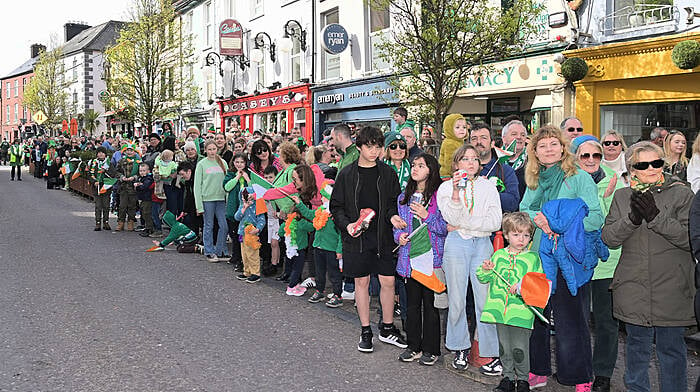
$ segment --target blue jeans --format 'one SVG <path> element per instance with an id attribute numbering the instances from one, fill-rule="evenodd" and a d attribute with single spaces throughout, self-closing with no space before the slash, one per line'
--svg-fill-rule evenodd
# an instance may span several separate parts
<path id="1" fill-rule="evenodd" d="M 660 390 L 664 392 L 687 391 L 687 350 L 684 338 L 685 327 L 646 327 L 630 324 L 626 324 L 627 337 L 626 342 L 626 366 L 624 379 L 627 390 L 633 392 L 645 392 L 650 391 L 650 385 L 648 371 L 654 337 L 656 338 L 656 353 L 659 365 L 659 378 Z"/>
<path id="2" fill-rule="evenodd" d="M 447 330 L 445 346 L 450 350 L 465 350 L 471 347 L 470 335 L 467 324 L 466 307 L 467 283 L 471 282 L 474 296 L 480 357 L 498 357 L 499 350 L 496 326 L 492 324 L 482 323 L 480 319 L 488 292 L 488 285 L 479 282 L 476 276 L 476 271 L 483 261 L 490 258 L 493 252 L 493 247 L 488 237 L 464 239 L 455 231 L 448 233 L 445 243 L 443 261 L 443 268 L 445 272 L 449 307 L 448 313 Z"/>
<path id="3" fill-rule="evenodd" d="M 162 224 L 160 218 L 160 208 L 162 203 L 158 202 L 152 202 L 151 207 L 151 212 L 154 229 L 157 231 L 161 231 L 162 229 Z"/>
<path id="4" fill-rule="evenodd" d="M 203 232 L 204 252 L 206 255 L 213 254 L 219 256 L 228 254 L 226 240 L 228 232 L 228 228 L 225 215 L 226 213 L 226 202 L 223 200 L 219 201 L 203 201 L 204 213 L 204 227 Z M 216 243 L 214 243 L 213 233 L 214 219 L 218 222 L 219 228 L 217 236 Z"/>

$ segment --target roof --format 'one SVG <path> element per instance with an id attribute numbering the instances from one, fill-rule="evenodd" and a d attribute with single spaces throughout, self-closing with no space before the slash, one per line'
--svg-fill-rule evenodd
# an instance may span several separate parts
<path id="1" fill-rule="evenodd" d="M 118 32 L 127 22 L 113 21 L 108 22 L 89 28 L 81 32 L 63 45 L 62 50 L 64 56 L 87 50 L 96 50 L 101 51 L 106 47 L 115 43 L 118 35 Z"/>
<path id="2" fill-rule="evenodd" d="M 12 71 L 7 75 L 1 78 L 4 80 L 13 77 L 33 72 L 35 63 L 39 60 L 39 56 L 33 58 L 28 60 L 17 68 Z"/>

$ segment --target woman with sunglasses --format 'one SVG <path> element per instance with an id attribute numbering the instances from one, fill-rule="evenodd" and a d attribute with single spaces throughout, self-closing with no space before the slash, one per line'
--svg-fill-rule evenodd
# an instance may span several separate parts
<path id="1" fill-rule="evenodd" d="M 603 154 L 602 165 L 615 171 L 622 181 L 625 186 L 629 186 L 629 177 L 625 163 L 625 155 L 624 153 L 627 148 L 627 146 L 622 135 L 613 129 L 606 131 L 602 138 Z"/>
<path id="2" fill-rule="evenodd" d="M 587 233 L 599 230 L 604 220 L 597 194 L 597 187 L 589 174 L 576 167 L 573 154 L 569 151 L 570 139 L 561 130 L 551 126 L 546 126 L 535 131 L 527 148 L 527 159 L 525 177 L 527 189 L 520 204 L 520 210 L 529 214 L 537 228 L 533 237 L 532 249 L 539 251 L 544 269 L 552 283 L 552 295 L 544 314 L 551 310 L 556 324 L 556 345 L 557 381 L 564 385 L 576 385 L 576 391 L 590 391 L 592 378 L 592 355 L 590 343 L 590 332 L 588 328 L 590 273 L 574 263 L 553 263 L 550 253 L 552 248 L 540 247 L 540 242 L 569 234 L 555 214 L 545 215 L 544 211 L 550 204 L 563 204 L 570 200 L 582 199 L 588 209 L 588 214 L 583 219 L 583 228 Z M 529 384 L 532 389 L 545 386 L 551 373 L 550 326 L 536 319 L 530 342 L 530 371 Z M 557 219 L 550 225 L 550 219 Z"/>
<path id="3" fill-rule="evenodd" d="M 272 165 L 276 167 L 278 171 L 282 171 L 283 168 L 278 158 L 273 156 L 269 146 L 264 140 L 256 140 L 251 147 L 250 160 L 250 169 L 261 177 L 264 177 L 264 170 L 268 165 Z"/>
<path id="4" fill-rule="evenodd" d="M 664 154 L 662 149 L 651 142 L 644 141 L 632 145 L 625 154 L 631 177 L 631 187 L 618 190 L 614 195 L 602 232 L 603 241 L 611 248 L 622 247 L 621 256 L 610 287 L 613 298 L 613 315 L 625 324 L 627 336 L 626 343 L 625 385 L 627 390 L 650 391 L 648 370 L 654 340 L 659 367 L 660 391 L 687 391 L 687 353 L 684 335 L 686 327 L 695 324 L 693 303 L 694 285 L 693 280 L 695 264 L 690 251 L 689 236 L 689 212 L 694 195 L 686 183 L 664 172 Z"/>
<path id="5" fill-rule="evenodd" d="M 592 359 L 594 379 L 593 391 L 610 392 L 610 382 L 617 358 L 618 346 L 618 321 L 612 317 L 612 297 L 609 289 L 615 269 L 619 260 L 621 249 L 609 249 L 610 255 L 606 261 L 600 260 L 595 268 L 590 286 L 594 324 L 594 331 L 595 339 Z M 598 188 L 598 197 L 603 215 L 607 215 L 615 191 L 625 186 L 613 170 L 601 164 L 606 147 L 602 146 L 594 136 L 588 135 L 582 135 L 573 140 L 571 150 L 576 158 L 576 163 L 579 168 L 591 175 Z"/>
<path id="6" fill-rule="evenodd" d="M 665 138 L 663 147 L 666 158 L 666 165 L 663 171 L 684 180 L 687 180 L 687 173 L 688 159 L 686 155 L 687 144 L 685 135 L 681 131 L 671 130 Z"/>
<path id="7" fill-rule="evenodd" d="M 407 184 L 411 176 L 411 167 L 408 158 L 408 152 L 406 139 L 399 132 L 391 131 L 386 134 L 385 139 L 385 149 L 384 162 L 390 166 L 397 174 L 400 186 L 402 191 L 405 190 Z"/>

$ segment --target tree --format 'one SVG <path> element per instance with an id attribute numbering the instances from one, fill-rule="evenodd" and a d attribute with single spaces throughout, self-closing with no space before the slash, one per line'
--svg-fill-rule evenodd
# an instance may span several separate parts
<path id="1" fill-rule="evenodd" d="M 441 135 L 443 119 L 452 106 L 458 91 L 464 87 L 468 77 L 487 71 L 489 67 L 485 64 L 523 52 L 531 35 L 536 29 L 534 19 L 542 11 L 542 6 L 535 0 L 502 1 L 503 7 L 494 6 L 493 0 L 367 0 L 372 10 L 389 15 L 391 26 L 389 39 L 384 39 L 377 45 L 382 60 L 392 65 L 395 72 L 390 82 L 400 94 L 401 102 L 408 106 L 417 106 L 420 118 L 434 120 L 437 135 Z"/>
<path id="2" fill-rule="evenodd" d="M 197 93 L 192 80 L 192 75 L 186 72 L 194 63 L 194 49 L 191 35 L 182 34 L 171 0 L 134 0 L 130 20 L 121 31 L 115 45 L 107 49 L 105 53 L 109 68 L 107 83 L 110 99 L 109 106 L 113 109 L 127 108 L 134 120 L 142 122 L 149 132 L 157 119 L 176 114 L 178 108 L 197 99 Z"/>
<path id="3" fill-rule="evenodd" d="M 84 128 L 88 131 L 91 136 L 98 127 L 99 127 L 100 123 L 98 119 L 101 114 L 91 109 L 87 109 L 83 114 L 82 117 Z"/>
<path id="4" fill-rule="evenodd" d="M 45 51 L 41 53 L 34 67 L 34 75 L 30 80 L 24 92 L 24 102 L 31 112 L 36 112 L 40 110 L 46 115 L 47 119 L 44 125 L 50 129 L 55 129 L 61 124 L 67 110 L 67 104 L 68 94 L 65 90 L 73 83 L 65 80 L 64 75 L 64 68 L 61 48 L 58 47 L 50 51 Z"/>

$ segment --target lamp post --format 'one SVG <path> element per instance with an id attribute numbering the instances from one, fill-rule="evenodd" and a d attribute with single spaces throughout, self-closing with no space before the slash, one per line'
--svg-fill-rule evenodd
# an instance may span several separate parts
<path id="1" fill-rule="evenodd" d="M 290 20 L 285 23 L 283 28 L 284 34 L 279 46 L 282 51 L 287 53 L 291 51 L 293 47 L 293 43 L 292 39 L 294 38 L 298 39 L 300 43 L 300 47 L 301 51 L 306 51 L 306 36 L 307 32 L 304 30 L 299 22 L 295 20 Z"/>
<path id="2" fill-rule="evenodd" d="M 270 37 L 266 32 L 260 32 L 255 36 L 254 41 L 255 47 L 250 53 L 250 60 L 257 63 L 262 62 L 264 57 L 262 49 L 267 48 L 270 54 L 270 58 L 272 62 L 275 62 L 276 57 L 275 52 L 276 46 Z M 265 37 L 268 40 L 266 45 Z"/>

